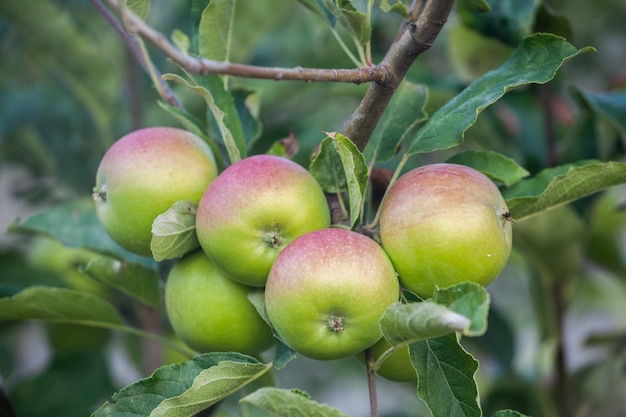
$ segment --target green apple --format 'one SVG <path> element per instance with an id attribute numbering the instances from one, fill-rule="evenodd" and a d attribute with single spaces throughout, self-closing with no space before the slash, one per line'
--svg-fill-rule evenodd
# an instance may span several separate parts
<path id="1" fill-rule="evenodd" d="M 391 381 L 400 382 L 417 382 L 417 373 L 410 359 L 408 345 L 404 345 L 394 352 L 384 360 L 376 372 L 376 374 Z M 382 338 L 372 346 L 370 347 L 373 359 L 376 360 L 392 346 L 386 339 Z M 365 362 L 365 354 L 361 353 L 358 357 L 360 361 Z"/>
<path id="2" fill-rule="evenodd" d="M 177 201 L 184 200 L 198 202 L 207 186 L 217 175 L 216 163 L 212 152 L 208 145 L 196 135 L 181 129 L 166 127 L 153 127 L 136 130 L 126 135 L 113 144 L 105 154 L 98 168 L 93 195 L 95 201 L 97 215 L 106 232 L 120 245 L 130 251 L 145 256 L 151 256 L 150 246 L 152 223 L 157 216 L 166 211 Z"/>
<path id="3" fill-rule="evenodd" d="M 168 275 L 165 287 L 165 302 L 167 315 L 176 336 L 190 347 L 201 352 L 224 351 L 240 352 L 250 355 L 257 355 L 271 346 L 274 340 L 271 330 L 248 299 L 248 294 L 252 289 L 230 279 L 208 259 L 202 251 L 197 251 L 184 257 L 176 263 Z"/>
<path id="4" fill-rule="evenodd" d="M 330 228 L 308 233 L 294 240 L 280 253 L 270 271 L 265 290 L 265 301 L 268 316 L 277 333 L 285 344 L 297 352 L 312 359 L 329 360 L 354 355 L 375 343 L 382 335 L 378 323 L 381 316 L 388 307 L 399 299 L 399 282 L 392 264 L 380 245 L 373 240 L 361 234 L 344 229 Z"/>
<path id="5" fill-rule="evenodd" d="M 202 197 L 197 211 L 196 228 L 199 241 L 207 256 L 233 279 L 247 285 L 260 287 L 264 286 L 271 267 L 276 257 L 286 245 L 297 237 L 311 231 L 330 227 L 330 213 L 323 190 L 311 174 L 297 163 L 281 157 L 268 155 L 256 155 L 244 159 L 230 166 L 211 183 Z"/>
<path id="6" fill-rule="evenodd" d="M 504 267 L 509 257 L 512 243 L 512 219 L 505 202 L 497 186 L 486 176 L 473 168 L 449 163 L 443 163 L 423 166 L 412 170 L 402 176 L 389 189 L 382 203 L 380 219 L 380 233 L 382 245 L 392 261 L 400 277 L 401 285 L 423 298 L 431 297 L 436 287 L 443 288 L 463 282 L 470 281 L 486 286 L 495 279 Z"/>

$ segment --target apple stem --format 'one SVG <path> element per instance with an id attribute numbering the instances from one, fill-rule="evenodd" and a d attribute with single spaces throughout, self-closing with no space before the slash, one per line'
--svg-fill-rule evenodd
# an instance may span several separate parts
<path id="1" fill-rule="evenodd" d="M 377 210 L 374 219 L 369 224 L 364 227 L 370 230 L 376 228 L 379 222 L 381 209 L 387 192 L 397 180 L 402 170 L 408 161 L 410 155 L 406 153 L 398 164 L 394 173 L 387 186 L 385 193 Z"/>
<path id="2" fill-rule="evenodd" d="M 364 351 L 366 365 L 368 382 L 369 398 L 370 407 L 371 413 L 371 417 L 378 417 L 378 404 L 377 400 L 376 379 L 376 374 L 373 367 L 375 361 L 370 347 Z"/>

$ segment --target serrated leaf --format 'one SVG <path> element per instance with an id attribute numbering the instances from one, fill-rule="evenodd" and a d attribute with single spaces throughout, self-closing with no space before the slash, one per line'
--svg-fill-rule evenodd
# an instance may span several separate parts
<path id="1" fill-rule="evenodd" d="M 243 366 L 249 365 L 255 367 L 259 365 L 265 366 L 255 359 L 249 356 L 237 353 L 228 353 L 214 352 L 199 355 L 188 361 L 174 364 L 166 365 L 159 368 L 149 377 L 138 381 L 123 388 L 114 394 L 109 400 L 93 413 L 91 417 L 119 416 L 148 417 L 164 400 L 180 396 L 193 386 L 197 377 L 204 371 L 216 366 L 225 361 Z"/>
<path id="2" fill-rule="evenodd" d="M 490 300 L 489 294 L 485 288 L 475 283 L 467 282 L 450 287 L 441 289 L 436 289 L 433 296 L 433 301 L 444 306 L 453 311 L 462 315 L 470 320 L 469 326 L 463 330 L 463 334 L 467 336 L 479 336 L 485 333 L 487 328 L 487 317 L 489 312 Z"/>
<path id="3" fill-rule="evenodd" d="M 230 56 L 230 50 L 235 6 L 236 2 L 232 0 L 211 0 L 202 13 L 198 29 L 199 33 L 198 41 L 199 53 L 202 57 L 213 60 L 220 61 L 228 61 Z"/>
<path id="4" fill-rule="evenodd" d="M 492 151 L 479 150 L 481 151 L 471 151 L 461 152 L 454 155 L 447 160 L 448 163 L 454 163 L 468 166 L 478 170 L 490 178 L 493 182 L 502 182 L 505 186 L 510 186 L 515 183 L 528 176 L 529 172 L 512 159 L 502 154 Z"/>
<path id="5" fill-rule="evenodd" d="M 503 194 L 507 202 L 508 207 L 514 219 L 520 220 L 541 212 L 579 199 L 615 185 L 626 183 L 626 163 L 620 162 L 581 161 L 573 164 L 569 164 L 547 169 L 531 178 L 521 181 L 509 188 L 504 190 Z"/>
<path id="6" fill-rule="evenodd" d="M 89 261 L 81 270 L 84 274 L 97 281 L 108 285 L 136 299 L 145 304 L 156 307 L 161 305 L 161 298 L 159 286 L 159 279 L 157 271 L 153 268 L 148 268 L 140 264 L 124 262 L 110 257 L 99 257 Z"/>
<path id="7" fill-rule="evenodd" d="M 155 260 L 160 261 L 167 259 L 172 259 L 181 257 L 186 254 L 199 247 L 199 242 L 197 238 L 195 224 L 197 207 L 198 203 L 191 201 L 177 201 L 165 212 L 156 217 L 152 226 L 152 236 L 150 244 L 151 251 Z"/>
<path id="8" fill-rule="evenodd" d="M 189 389 L 179 396 L 168 398 L 162 402 L 150 413 L 150 417 L 168 417 L 191 416 L 215 404 L 263 375 L 272 368 L 272 364 L 225 361 L 221 361 L 216 365 L 200 372 Z"/>
<path id="9" fill-rule="evenodd" d="M 17 219 L 11 223 L 6 231 L 14 232 L 42 234 L 52 237 L 68 247 L 83 247 L 127 261 L 153 267 L 155 261 L 148 257 L 139 256 L 124 249 L 112 240 L 100 223 L 97 216 L 94 203 L 92 198 L 82 198 L 77 200 L 55 206 L 21 221 Z"/>
<path id="10" fill-rule="evenodd" d="M 416 126 L 428 118 L 424 109 L 428 99 L 428 88 L 422 84 L 417 84 L 404 80 L 398 87 L 389 105 L 385 110 L 364 151 L 364 155 L 369 163 L 376 161 L 387 161 L 395 155 L 398 149 L 399 145 Z"/>
<path id="11" fill-rule="evenodd" d="M 420 341 L 409 345 L 409 355 L 418 375 L 418 386 L 417 391 L 420 398 L 425 402 L 433 417 L 481 417 L 482 413 L 478 401 L 478 391 L 474 376 L 479 363 L 460 346 L 454 333 L 436 338 Z"/>
<path id="12" fill-rule="evenodd" d="M 297 390 L 293 390 L 270 387 L 263 387 L 248 395 L 241 399 L 240 402 L 252 404 L 274 414 L 279 417 L 300 417 L 304 416 L 311 417 L 347 417 L 346 415 L 326 404 L 322 404 L 315 401 L 311 400 L 307 393 Z"/>
<path id="13" fill-rule="evenodd" d="M 464 331 L 472 324 L 468 318 L 449 309 L 443 305 L 427 300 L 422 302 L 406 303 L 397 302 L 391 305 L 384 313 L 379 322 L 383 335 L 392 345 L 404 344 L 435 337 L 459 331 Z"/>
<path id="14" fill-rule="evenodd" d="M 0 298 L 0 321 L 9 320 L 40 320 L 52 323 L 59 323 L 111 328 L 123 324 L 116 309 L 105 299 L 96 295 L 69 289 L 40 286 L 32 286 L 15 293 L 1 291 L 9 296 Z"/>
<path id="15" fill-rule="evenodd" d="M 524 39 L 504 65 L 497 69 L 487 73 L 473 82 L 464 90 L 434 113 L 413 139 L 408 149 L 407 155 L 451 148 L 462 143 L 465 131 L 475 123 L 478 116 L 484 109 L 498 100 L 507 92 L 517 87 L 533 83 L 543 84 L 551 80 L 563 63 L 582 53 L 593 50 L 589 48 L 577 49 L 562 38 L 549 34 L 534 34 Z"/>
<path id="16" fill-rule="evenodd" d="M 391 11 L 400 15 L 404 17 L 408 16 L 409 4 L 404 0 L 395 0 L 395 2 L 391 2 L 394 0 L 381 0 L 379 7 L 383 12 L 387 13 Z"/>

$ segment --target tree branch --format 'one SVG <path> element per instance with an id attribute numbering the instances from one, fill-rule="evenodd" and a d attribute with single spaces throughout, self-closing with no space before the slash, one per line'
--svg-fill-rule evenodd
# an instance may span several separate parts
<path id="1" fill-rule="evenodd" d="M 430 48 L 447 20 L 453 4 L 455 0 L 427 0 L 419 2 L 414 8 L 410 15 L 417 17 L 404 25 L 394 43 L 379 66 L 385 69 L 388 75 L 381 80 L 372 84 L 358 107 L 346 122 L 343 133 L 352 140 L 360 150 L 364 149 L 382 114 L 389 103 L 396 89 L 417 57 Z"/>
<path id="2" fill-rule="evenodd" d="M 264 67 L 211 60 L 186 54 L 167 40 L 163 34 L 157 31 L 129 10 L 123 8 L 122 2 L 118 0 L 106 0 L 111 6 L 123 13 L 122 20 L 125 24 L 127 31 L 138 35 L 151 43 L 158 49 L 187 72 L 200 75 L 219 74 L 250 78 L 278 80 L 290 80 L 332 82 L 345 82 L 359 84 L 370 82 L 383 82 L 388 74 L 383 67 L 378 66 L 350 69 L 322 69 L 295 67 L 296 68 Z"/>

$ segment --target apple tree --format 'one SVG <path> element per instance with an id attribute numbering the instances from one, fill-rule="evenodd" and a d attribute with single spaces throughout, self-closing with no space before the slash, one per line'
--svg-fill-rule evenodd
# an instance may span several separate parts
<path id="1" fill-rule="evenodd" d="M 524 0 L 318 0 L 278 1 L 192 0 L 184 3 L 149 0 L 33 1 L 4 0 L 0 5 L 3 56 L 0 125 L 0 212 L 4 234 L 0 245 L 0 416 L 353 416 L 617 416 L 626 412 L 626 309 L 626 73 L 624 5 L 616 0 L 601 3 Z"/>

